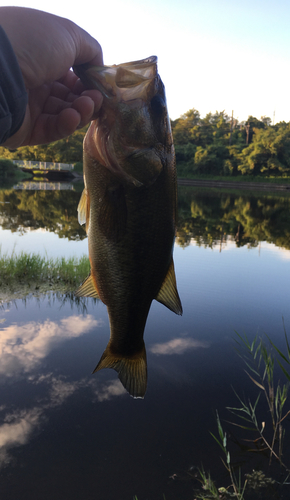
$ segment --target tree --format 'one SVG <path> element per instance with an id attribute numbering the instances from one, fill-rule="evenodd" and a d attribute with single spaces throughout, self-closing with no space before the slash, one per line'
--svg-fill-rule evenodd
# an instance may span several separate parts
<path id="1" fill-rule="evenodd" d="M 75 163 L 82 160 L 83 152 L 83 141 L 87 128 L 86 126 L 70 136 L 55 142 L 48 144 L 33 146 L 25 146 L 13 151 L 0 147 L 0 158 L 12 159 L 16 159 L 36 161 L 58 162 L 63 163 Z"/>
<path id="2" fill-rule="evenodd" d="M 194 142 L 194 130 L 199 124 L 200 119 L 200 115 L 198 111 L 193 108 L 187 112 L 178 119 L 172 122 L 172 130 L 175 144 L 180 145 Z"/>
<path id="3" fill-rule="evenodd" d="M 245 148 L 240 155 L 240 163 L 237 169 L 244 174 L 252 174 L 256 175 L 261 173 L 279 175 L 290 172 L 290 125 L 285 128 L 281 128 L 276 132 L 274 128 L 261 129 L 254 129 L 253 141 L 248 148 Z"/>

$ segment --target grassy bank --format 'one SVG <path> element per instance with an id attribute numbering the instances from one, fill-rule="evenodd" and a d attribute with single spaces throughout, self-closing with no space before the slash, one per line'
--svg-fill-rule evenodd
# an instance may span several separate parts
<path id="1" fill-rule="evenodd" d="M 37 294 L 45 293 L 49 291 L 61 291 L 65 292 L 74 291 L 86 277 L 89 273 L 90 267 L 88 256 L 55 259 L 41 256 L 38 254 L 26 253 L 22 252 L 17 255 L 13 251 L 11 255 L 0 253 L 0 302 L 6 301 L 12 298 L 21 298 L 30 293 Z"/>

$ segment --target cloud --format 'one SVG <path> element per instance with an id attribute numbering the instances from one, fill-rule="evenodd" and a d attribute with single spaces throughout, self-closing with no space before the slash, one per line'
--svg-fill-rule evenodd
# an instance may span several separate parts
<path id="1" fill-rule="evenodd" d="M 209 347 L 209 343 L 189 338 L 176 338 L 167 342 L 154 344 L 149 348 L 149 351 L 157 355 L 164 355 L 183 354 L 187 351 L 192 349 L 205 348 Z"/>
<path id="2" fill-rule="evenodd" d="M 75 315 L 65 318 L 58 322 L 48 320 L 43 323 L 37 322 L 32 322 L 21 325 L 11 325 L 5 328 L 0 329 L 0 374 L 11 376 L 22 371 L 27 372 L 37 367 L 40 363 L 49 353 L 54 348 L 60 343 L 70 338 L 74 338 L 82 335 L 92 329 L 103 325 L 102 321 L 94 319 L 92 315 L 84 317 Z"/>

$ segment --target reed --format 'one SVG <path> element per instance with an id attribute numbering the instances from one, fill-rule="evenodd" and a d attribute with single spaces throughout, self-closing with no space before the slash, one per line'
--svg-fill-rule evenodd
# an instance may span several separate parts
<path id="1" fill-rule="evenodd" d="M 253 493 L 255 498 L 261 498 L 262 492 L 266 489 L 274 494 L 273 498 L 281 498 L 275 495 L 282 491 L 283 487 L 289 485 L 290 469 L 289 465 L 283 462 L 283 446 L 285 438 L 285 424 L 290 415 L 289 404 L 287 399 L 290 380 L 290 346 L 283 321 L 286 346 L 285 354 L 268 338 L 268 344 L 256 336 L 250 343 L 246 335 L 242 336 L 236 332 L 237 353 L 245 362 L 247 375 L 259 390 L 256 399 L 252 403 L 248 398 L 243 399 L 234 391 L 241 406 L 226 408 L 239 420 L 230 423 L 240 428 L 246 434 L 244 441 L 248 445 L 243 447 L 250 452 L 260 453 L 269 457 L 269 467 L 274 458 L 280 465 L 278 480 L 267 477 L 262 470 L 254 470 L 250 473 L 244 475 L 245 479 L 242 478 L 240 467 L 238 477 L 236 476 L 229 449 L 227 435 L 222 426 L 218 413 L 216 417 L 218 431 L 218 435 L 211 434 L 224 454 L 222 461 L 229 474 L 230 485 L 225 488 L 217 488 L 209 473 L 200 470 L 200 479 L 202 486 L 202 492 L 198 491 L 195 498 L 201 500 L 210 499 L 214 500 L 232 498 L 239 500 L 253 499 Z M 268 410 L 262 419 L 258 416 L 257 411 L 260 401 L 264 397 Z M 282 372 L 280 377 L 284 375 L 284 383 L 275 375 L 277 363 Z M 254 437 L 248 438 L 249 431 Z M 268 429 L 268 436 L 264 434 Z"/>

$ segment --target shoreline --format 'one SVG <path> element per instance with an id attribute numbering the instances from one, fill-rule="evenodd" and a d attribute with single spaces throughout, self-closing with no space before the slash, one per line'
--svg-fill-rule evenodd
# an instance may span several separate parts
<path id="1" fill-rule="evenodd" d="M 290 184 L 281 184 L 258 182 L 229 181 L 207 180 L 199 180 L 193 179 L 177 178 L 177 185 L 190 186 L 212 187 L 215 188 L 227 188 L 246 189 L 269 190 L 271 191 L 275 190 L 282 191 L 290 191 Z"/>

